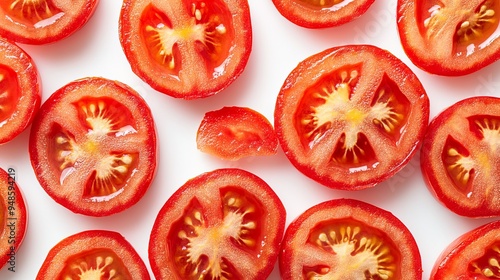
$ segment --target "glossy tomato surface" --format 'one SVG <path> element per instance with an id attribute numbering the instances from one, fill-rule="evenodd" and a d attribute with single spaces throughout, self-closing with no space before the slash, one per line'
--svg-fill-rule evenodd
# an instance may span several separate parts
<path id="1" fill-rule="evenodd" d="M 323 28 L 336 26 L 344 24 L 353 20 L 365 13 L 375 0 L 273 0 L 273 2 L 279 12 L 290 21 L 300 26 L 308 28 Z"/>
<path id="2" fill-rule="evenodd" d="M 500 58 L 499 22 L 500 16 L 500 2 L 496 0 L 466 0 L 450 1 L 428 0 L 423 1 L 409 0 L 398 0 L 397 19 L 400 38 L 405 52 L 415 65 L 430 73 L 449 76 L 465 75 L 476 71 L 494 62 Z"/>
<path id="3" fill-rule="evenodd" d="M 71 279 L 125 279 L 144 280 L 151 279 L 143 261 L 132 246 L 121 234 L 112 231 L 98 230 L 91 230 L 78 233 L 65 238 L 58 243 L 50 250 L 37 275 L 36 280 Z"/>
<path id="4" fill-rule="evenodd" d="M 222 109 L 211 111 L 206 113 L 198 129 L 196 141 L 198 149 L 202 151 L 220 158 L 228 160 L 237 160 L 244 157 L 253 156 L 262 156 L 273 155 L 277 153 L 278 145 L 278 141 L 272 125 L 263 115 L 256 111 L 246 107 L 223 107 Z"/>
<path id="5" fill-rule="evenodd" d="M 252 32 L 249 8 L 247 0 L 217 0 L 209 1 L 191 0 L 169 1 L 135 0 L 124 0 L 120 18 L 120 42 L 133 71 L 153 88 L 164 93 L 177 98 L 192 99 L 206 97 L 217 93 L 229 86 L 243 71 L 247 63 L 252 47 Z"/>
<path id="6" fill-rule="evenodd" d="M 151 111 L 145 102 L 134 90 L 122 83 L 101 78 L 86 78 L 69 83 L 55 92 L 43 105 L 33 123 L 30 136 L 29 150 L 31 162 L 36 176 L 44 190 L 57 202 L 74 212 L 94 216 L 104 216 L 125 210 L 137 202 L 144 194 L 154 178 L 157 160 L 156 141 L 156 132 Z"/>
<path id="7" fill-rule="evenodd" d="M 498 152 L 500 145 L 500 98 L 483 96 L 468 98 L 458 102 L 444 110 L 431 122 L 422 147 L 421 158 L 421 169 L 428 187 L 435 197 L 443 204 L 451 210 L 460 215 L 471 217 L 479 217 L 500 216 L 500 156 Z"/>
<path id="8" fill-rule="evenodd" d="M 0 168 L 0 266 L 15 272 L 16 258 L 16 254 L 22 243 L 26 234 L 28 217 L 27 206 L 20 188 L 17 184 L 17 175 L 15 169 L 11 168 L 4 170 Z"/>
<path id="9" fill-rule="evenodd" d="M 2 0 L 0 3 L 0 36 L 7 38 L 20 43 L 31 44 L 45 44 L 54 42 L 60 40 L 69 36 L 78 30 L 86 24 L 93 14 L 98 4 L 98 0 L 62 0 L 58 1 L 54 0 Z"/>
<path id="10" fill-rule="evenodd" d="M 494 221 L 467 232 L 452 242 L 442 253 L 436 262 L 431 273 L 430 280 L 461 280 L 474 279 L 479 280 L 496 279 L 500 279 L 500 221 Z"/>
<path id="11" fill-rule="evenodd" d="M 290 74 L 285 81 L 278 95 L 275 111 L 275 128 L 280 144 L 288 158 L 297 169 L 311 178 L 331 188 L 350 190 L 356 190 L 371 187 L 390 177 L 406 165 L 419 147 L 429 119 L 429 101 L 425 91 L 418 79 L 406 65 L 387 51 L 368 45 L 353 45 L 332 48 L 311 56 L 300 63 Z"/>
<path id="12" fill-rule="evenodd" d="M 6 143 L 14 138 L 26 129 L 33 119 L 40 106 L 41 98 L 41 90 L 40 77 L 36 65 L 30 56 L 22 49 L 16 45 L 4 39 L 0 38 L 0 144 Z"/>
<path id="13" fill-rule="evenodd" d="M 286 231 L 282 246 L 279 263 L 282 280 L 302 279 L 306 280 L 321 279 L 386 279 L 413 280 L 422 278 L 421 257 L 416 243 L 411 233 L 405 225 L 391 213 L 370 204 L 356 200 L 348 199 L 340 199 L 323 202 L 308 209 L 290 224 Z"/>
<path id="14" fill-rule="evenodd" d="M 285 210 L 280 200 L 269 186 L 261 179 L 255 175 L 239 169 L 220 169 L 202 174 L 188 181 L 173 194 L 161 209 L 154 224 L 149 245 L 149 259 L 156 279 L 182 280 L 199 279 L 249 279 L 258 280 L 265 279 L 271 272 L 277 259 L 284 229 L 286 217 Z"/>

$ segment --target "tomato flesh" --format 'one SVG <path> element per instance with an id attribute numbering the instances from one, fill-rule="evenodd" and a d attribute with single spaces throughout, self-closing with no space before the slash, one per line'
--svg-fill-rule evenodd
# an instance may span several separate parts
<path id="1" fill-rule="evenodd" d="M 428 187 L 438 200 L 451 210 L 457 214 L 472 217 L 500 216 L 499 196 L 497 191 L 499 166 L 498 150 L 500 141 L 500 118 L 498 114 L 500 107 L 500 99 L 493 97 L 473 97 L 460 101 L 446 109 L 431 122 L 422 148 L 421 159 L 421 168 Z"/>
<path id="2" fill-rule="evenodd" d="M 5 65 L 0 65 L 0 125 L 6 120 L 15 112 L 18 105 L 21 94 L 20 95 L 19 84 L 17 77 L 17 74 L 9 67 Z"/>
<path id="3" fill-rule="evenodd" d="M 126 55 L 135 73 L 157 90 L 175 97 L 189 99 L 205 97 L 217 93 L 229 85 L 243 71 L 249 56 L 251 48 L 251 26 L 248 8 L 248 4 L 245 0 L 219 1 L 182 1 L 172 2 L 162 5 L 144 0 L 129 0 L 124 2 L 120 22 L 120 39 Z M 135 18 L 135 13 L 140 14 L 140 20 Z M 161 79 L 157 76 L 161 72 Z"/>
<path id="4" fill-rule="evenodd" d="M 149 248 L 149 256 L 152 268 L 157 279 L 265 279 L 271 272 L 278 255 L 278 250 L 284 228 L 284 207 L 274 193 L 260 178 L 245 171 L 237 169 L 222 169 L 206 173 L 190 180 L 171 197 L 160 211 L 152 231 Z"/>
<path id="5" fill-rule="evenodd" d="M 297 218 L 291 223 L 285 234 L 280 257 L 280 272 L 283 279 L 417 279 L 421 276 L 422 270 L 418 248 L 410 232 L 398 219 L 388 212 L 369 204 L 359 201 L 347 199 L 339 199 L 325 202 L 312 207 Z"/>

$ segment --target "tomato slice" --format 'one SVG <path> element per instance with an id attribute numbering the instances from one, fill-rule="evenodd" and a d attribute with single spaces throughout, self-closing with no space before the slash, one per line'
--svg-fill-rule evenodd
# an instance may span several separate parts
<path id="1" fill-rule="evenodd" d="M 192 99 L 206 97 L 217 93 L 229 86 L 243 71 L 250 55 L 252 44 L 252 32 L 249 8 L 247 0 L 218 0 L 210 1 L 194 0 L 172 1 L 132 0 L 125 0 L 123 6 L 120 17 L 120 41 L 126 56 L 131 65 L 133 72 L 155 89 L 176 98 Z"/>
<path id="2" fill-rule="evenodd" d="M 290 74 L 284 83 L 278 96 L 275 111 L 275 127 L 280 144 L 293 165 L 304 174 L 328 187 L 349 190 L 356 190 L 371 187 L 388 178 L 405 166 L 412 157 L 419 146 L 428 123 L 429 115 L 429 101 L 425 91 L 418 79 L 406 65 L 387 51 L 371 46 L 346 46 L 329 49 L 308 58 L 299 64 Z"/>
<path id="3" fill-rule="evenodd" d="M 498 177 L 500 173 L 500 157 L 497 152 L 500 147 L 500 99 L 495 97 L 484 97 L 468 98 L 458 102 L 446 109 L 430 123 L 427 134 L 423 143 L 421 155 L 421 169 L 428 187 L 435 197 L 444 205 L 457 214 L 470 217 L 479 217 L 500 216 L 500 181 Z"/>
<path id="4" fill-rule="evenodd" d="M 422 1 L 410 0 L 398 0 L 398 6 L 397 13 L 399 34 L 405 52 L 415 65 L 430 73 L 448 76 L 466 75 L 476 71 L 494 62 L 500 58 L 500 42 L 499 38 L 500 30 L 499 22 L 500 16 L 500 2 L 496 0 L 469 0 L 451 1 L 429 0 Z"/>
<path id="5" fill-rule="evenodd" d="M 94 216 L 105 216 L 124 210 L 137 202 L 145 193 L 152 181 L 155 174 L 157 158 L 156 143 L 156 132 L 151 112 L 144 100 L 131 88 L 122 83 L 101 78 L 85 78 L 68 84 L 54 93 L 43 105 L 32 126 L 29 147 L 31 162 L 38 180 L 47 193 L 57 202 L 74 212 Z"/>
<path id="6" fill-rule="evenodd" d="M 462 235 L 455 240 L 444 250 L 436 261 L 430 276 L 430 280 L 453 279 L 500 279 L 500 221 L 493 221 L 472 230 Z"/>
<path id="7" fill-rule="evenodd" d="M 85 25 L 93 14 L 98 4 L 98 0 L 28 0 L 2 0 L 0 3 L 0 36 L 7 38 L 20 43 L 31 44 L 37 45 L 51 43 L 60 40 L 69 36 Z"/>
<path id="8" fill-rule="evenodd" d="M 30 125 L 34 117 L 40 106 L 41 100 L 41 87 L 39 74 L 36 65 L 28 54 L 22 49 L 16 45 L 4 39 L 0 38 L 0 144 L 6 143 L 16 137 Z"/>
<path id="9" fill-rule="evenodd" d="M 98 230 L 89 230 L 72 235 L 63 239 L 50 250 L 39 271 L 36 280 L 69 279 L 132 279 L 142 280 L 151 279 L 144 262 L 132 246 L 121 234 L 112 231 Z"/>
<path id="10" fill-rule="evenodd" d="M 0 168 L 0 268 L 6 265 L 12 269 L 14 269 L 15 265 L 16 252 L 21 246 L 25 236 L 27 228 L 27 222 L 28 216 L 26 204 L 24 197 L 19 187 L 16 182 L 16 171 L 12 168 L 5 170 Z"/>
<path id="11" fill-rule="evenodd" d="M 190 180 L 177 190 L 161 209 L 154 224 L 149 245 L 149 259 L 156 279 L 255 279 L 265 279 L 271 272 L 277 259 L 281 240 L 284 230 L 286 213 L 281 201 L 267 184 L 254 174 L 238 169 L 219 169 L 198 176 Z"/>
<path id="12" fill-rule="evenodd" d="M 236 160 L 250 156 L 262 156 L 273 155 L 277 153 L 278 143 L 277 137 L 271 124 L 263 115 L 247 107 L 225 107 L 215 111 L 211 111 L 206 113 L 198 129 L 196 142 L 199 150 L 208 153 L 225 160 Z"/>
<path id="13" fill-rule="evenodd" d="M 273 2 L 278 11 L 288 20 L 297 25 L 308 28 L 323 28 L 341 25 L 351 21 L 359 17 L 367 11 L 369 7 L 373 4 L 374 0 L 273 0 Z"/>
<path id="14" fill-rule="evenodd" d="M 331 279 L 421 279 L 422 275 L 421 257 L 416 243 L 411 233 L 403 223 L 391 213 L 372 205 L 360 201 L 349 199 L 339 199 L 324 202 L 314 206 L 307 210 L 292 222 L 286 230 L 279 259 L 280 271 L 282 279 L 304 279 L 308 280 Z"/>

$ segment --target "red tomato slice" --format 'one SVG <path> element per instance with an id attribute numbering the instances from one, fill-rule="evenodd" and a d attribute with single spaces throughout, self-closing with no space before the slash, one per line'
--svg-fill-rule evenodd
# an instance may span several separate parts
<path id="1" fill-rule="evenodd" d="M 123 236 L 116 232 L 101 230 L 91 230 L 78 233 L 63 239 L 50 250 L 39 271 L 36 280 L 70 279 L 127 279 L 142 280 L 151 279 L 143 261 L 133 247 Z"/>
<path id="2" fill-rule="evenodd" d="M 124 210 L 137 202 L 145 193 L 152 181 L 155 174 L 157 158 L 156 143 L 156 133 L 151 111 L 142 98 L 131 88 L 119 82 L 98 78 L 87 78 L 72 82 L 55 92 L 43 105 L 32 126 L 29 147 L 31 161 L 36 175 L 41 185 L 54 200 L 74 212 L 94 216 L 105 216 Z"/>
<path id="3" fill-rule="evenodd" d="M 6 265 L 15 271 L 16 253 L 23 241 L 26 232 L 28 215 L 24 197 L 19 187 L 16 182 L 16 174 L 14 169 L 10 168 L 6 171 L 0 168 L 0 268 Z"/>
<path id="4" fill-rule="evenodd" d="M 494 221 L 479 227 L 464 234 L 452 242 L 442 253 L 436 262 L 431 273 L 430 280 L 441 280 L 448 279 L 452 280 L 461 279 L 500 279 L 500 221 Z"/>
<path id="5" fill-rule="evenodd" d="M 309 177 L 331 188 L 355 190 L 371 187 L 388 178 L 405 166 L 412 157 L 419 146 L 428 123 L 429 115 L 429 101 L 425 91 L 418 79 L 406 65 L 387 51 L 371 46 L 344 46 L 329 49 L 308 58 L 299 64 L 290 74 L 284 83 L 278 96 L 275 112 L 275 128 L 281 145 L 285 153 L 296 168 Z"/>
<path id="6" fill-rule="evenodd" d="M 336 26 L 344 24 L 353 20 L 365 13 L 375 0 L 273 0 L 273 2 L 279 12 L 290 21 L 300 26 L 308 28 L 323 28 Z"/>
<path id="7" fill-rule="evenodd" d="M 283 280 L 302 279 L 308 280 L 319 279 L 421 279 L 422 275 L 421 258 L 417 245 L 411 233 L 402 222 L 389 212 L 372 205 L 359 201 L 348 199 L 339 199 L 321 203 L 309 209 L 292 222 L 286 231 L 279 260 L 281 276 Z"/>
<path id="8" fill-rule="evenodd" d="M 176 191 L 161 209 L 154 224 L 149 245 L 149 259 L 156 279 L 182 280 L 195 279 L 251 279 L 258 280 L 265 279 L 271 272 L 277 259 L 279 248 L 285 225 L 286 213 L 281 201 L 267 184 L 255 175 L 239 169 L 219 169 L 193 178 Z"/>
<path id="9" fill-rule="evenodd" d="M 247 0 L 215 0 L 211 1 L 193 0 L 171 1 L 133 0 L 124 0 L 120 18 L 120 40 L 126 56 L 131 65 L 133 72 L 155 89 L 176 98 L 192 99 L 206 97 L 217 93 L 229 86 L 243 71 L 250 55 L 252 44 L 252 32 L 249 8 Z"/>
<path id="10" fill-rule="evenodd" d="M 2 0 L 0 3 L 0 36 L 7 38 L 20 43 L 31 44 L 46 44 L 60 40 L 69 36 L 84 26 L 93 14 L 99 1 L 97 0 Z"/>
<path id="11" fill-rule="evenodd" d="M 421 155 L 421 168 L 428 187 L 436 198 L 449 209 L 460 215 L 471 217 L 477 217 L 500 216 L 500 182 L 499 178 L 500 170 L 500 157 L 498 151 L 500 147 L 500 99 L 493 97 L 472 97 L 456 103 L 445 110 L 434 119 L 429 126 L 427 134 L 423 143 Z"/>
<path id="12" fill-rule="evenodd" d="M 14 138 L 27 128 L 33 119 L 40 106 L 41 100 L 41 89 L 40 78 L 36 66 L 31 58 L 26 52 L 16 45 L 0 38 L 0 144 L 6 143 Z"/>
<path id="13" fill-rule="evenodd" d="M 249 108 L 243 107 L 222 107 L 224 108 L 206 113 L 198 129 L 196 142 L 199 150 L 227 160 L 236 160 L 250 156 L 262 156 L 273 155 L 277 153 L 278 143 L 277 137 L 271 124 L 263 115 Z"/>
<path id="14" fill-rule="evenodd" d="M 467 0 L 451 1 L 429 0 L 422 1 L 410 0 L 398 0 L 397 18 L 399 33 L 404 50 L 415 65 L 430 73 L 449 76 L 465 75 L 476 71 L 494 62 L 500 58 L 500 42 L 499 38 L 500 30 L 499 22 L 500 18 L 500 2 L 496 0 Z"/>

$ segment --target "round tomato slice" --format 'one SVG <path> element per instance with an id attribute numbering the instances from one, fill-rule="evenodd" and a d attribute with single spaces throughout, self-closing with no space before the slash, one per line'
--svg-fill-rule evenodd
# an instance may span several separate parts
<path id="1" fill-rule="evenodd" d="M 421 279 L 422 275 L 421 257 L 416 243 L 411 233 L 403 223 L 391 213 L 372 205 L 360 201 L 349 199 L 340 199 L 324 202 L 314 206 L 306 211 L 290 224 L 286 231 L 282 246 L 279 262 L 281 275 L 283 280 L 302 279 L 308 280 L 333 279 Z"/>
<path id="2" fill-rule="evenodd" d="M 428 123 L 429 115 L 429 101 L 425 91 L 418 79 L 406 65 L 387 51 L 371 46 L 353 46 L 335 47 L 314 55 L 301 62 L 291 73 L 284 83 L 278 96 L 275 111 L 275 128 L 280 143 L 285 153 L 296 168 L 309 177 L 331 188 L 350 190 L 357 190 L 373 186 L 389 177 L 406 165 L 418 148 Z"/>
<path id="3" fill-rule="evenodd" d="M 23 194 L 16 182 L 16 173 L 15 169 L 11 168 L 4 170 L 0 168 L 0 268 L 7 264 L 11 267 L 15 267 L 16 252 L 20 247 L 23 241 L 27 228 L 27 222 L 28 216 L 27 209 Z"/>
<path id="4" fill-rule="evenodd" d="M 243 71 L 247 63 L 252 48 L 252 32 L 249 8 L 247 0 L 214 0 L 210 1 L 196 0 L 168 1 L 136 0 L 124 0 L 120 18 L 120 41 L 126 56 L 134 72 L 156 90 L 177 98 L 192 99 L 206 97 L 217 93 L 229 86 Z"/>
<path id="5" fill-rule="evenodd" d="M 101 78 L 85 78 L 68 84 L 54 93 L 43 105 L 33 123 L 31 131 L 29 147 L 31 162 L 38 180 L 47 193 L 57 202 L 74 212 L 94 216 L 105 216 L 124 210 L 137 202 L 144 194 L 154 178 L 157 160 L 156 139 L 156 132 L 151 111 L 145 102 L 134 90 L 122 83 Z"/>
<path id="6" fill-rule="evenodd" d="M 150 279 L 150 277 L 145 264 L 133 247 L 123 236 L 116 232 L 101 230 L 91 230 L 78 233 L 63 239 L 50 250 L 39 271 L 36 280 L 69 279 L 132 279 L 143 280 Z"/>
<path id="7" fill-rule="evenodd" d="M 67 37 L 83 27 L 90 18 L 94 12 L 99 0 L 2 0 L 0 3 L 0 36 L 7 38 L 20 43 L 31 44 L 45 44 L 57 41 Z"/>
<path id="8" fill-rule="evenodd" d="M 447 279 L 451 280 L 460 279 L 500 279 L 500 221 L 494 221 L 467 232 L 452 242 L 442 253 L 436 262 L 431 273 L 430 280 L 442 280 Z"/>
<path id="9" fill-rule="evenodd" d="M 260 177 L 239 169 L 219 169 L 195 177 L 179 188 L 160 210 L 153 227 L 149 247 L 149 260 L 156 279 L 182 280 L 197 279 L 265 279 L 271 272 L 277 259 L 286 219 L 285 209 L 280 200 L 270 187 Z"/>
<path id="10" fill-rule="evenodd" d="M 262 156 L 273 155 L 277 153 L 278 143 L 277 137 L 271 124 L 263 115 L 249 108 L 243 107 L 222 107 L 224 108 L 206 113 L 198 129 L 196 142 L 199 150 L 213 155 L 222 159 L 231 160 L 236 160 L 250 156 Z"/>
<path id="11" fill-rule="evenodd" d="M 500 2 L 496 0 L 467 0 L 451 1 L 429 0 L 420 1 L 412 0 L 398 0 L 397 22 L 401 41 L 405 52 L 415 65 L 430 73 L 449 76 L 465 75 L 476 71 L 494 62 L 500 58 L 500 41 L 498 37 L 500 30 L 499 22 L 500 16 Z"/>
<path id="12" fill-rule="evenodd" d="M 300 26 L 308 28 L 323 28 L 336 26 L 344 24 L 353 20 L 365 13 L 375 0 L 273 0 L 273 2 L 279 12 L 290 21 Z"/>
<path id="13" fill-rule="evenodd" d="M 485 97 L 474 97 L 459 101 L 442 112 L 430 123 L 427 134 L 423 143 L 421 155 L 421 169 L 428 187 L 435 197 L 448 208 L 457 214 L 470 217 L 479 217 L 500 216 L 500 157 L 498 153 L 500 146 L 500 98 L 483 96 Z"/>
<path id="14" fill-rule="evenodd" d="M 0 144 L 6 143 L 14 138 L 27 128 L 33 119 L 40 106 L 41 100 L 41 87 L 39 74 L 35 64 L 31 58 L 26 52 L 16 45 L 4 39 L 0 38 Z"/>

